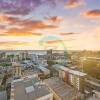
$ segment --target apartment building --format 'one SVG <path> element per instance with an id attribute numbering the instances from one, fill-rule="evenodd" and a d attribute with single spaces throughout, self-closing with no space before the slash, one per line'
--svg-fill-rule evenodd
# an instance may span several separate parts
<path id="1" fill-rule="evenodd" d="M 55 68 L 57 72 L 58 70 L 58 76 L 64 81 L 68 84 L 72 85 L 74 87 L 78 90 L 83 92 L 84 90 L 85 83 L 85 79 L 87 74 L 79 71 L 73 70 L 61 65 L 57 64 L 56 64 L 53 66 L 54 70 Z"/>

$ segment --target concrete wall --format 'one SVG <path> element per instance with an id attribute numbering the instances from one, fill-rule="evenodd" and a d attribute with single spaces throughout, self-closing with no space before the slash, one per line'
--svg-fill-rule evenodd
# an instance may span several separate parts
<path id="1" fill-rule="evenodd" d="M 53 100 L 53 94 L 51 92 L 50 94 L 43 96 L 35 100 Z"/>

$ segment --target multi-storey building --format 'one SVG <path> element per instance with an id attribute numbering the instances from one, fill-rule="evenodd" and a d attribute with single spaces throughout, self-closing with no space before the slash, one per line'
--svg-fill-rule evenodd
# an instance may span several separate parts
<path id="1" fill-rule="evenodd" d="M 56 65 L 53 66 L 53 68 L 55 68 L 58 72 L 59 77 L 67 83 L 73 86 L 74 88 L 75 86 L 75 90 L 76 89 L 83 92 L 84 90 L 85 83 L 85 79 L 87 74 L 85 73 L 74 70 L 72 70 L 64 66 L 56 64 Z"/>
<path id="2" fill-rule="evenodd" d="M 21 64 L 17 63 L 13 62 L 15 63 L 12 63 L 12 65 L 14 69 L 14 73 L 16 77 L 20 77 L 22 74 L 22 69 Z"/>
<path id="3" fill-rule="evenodd" d="M 70 84 L 80 91 L 84 92 L 82 91 L 84 91 L 85 82 L 86 74 L 78 71 L 72 70 L 70 70 L 69 73 L 69 78 Z"/>

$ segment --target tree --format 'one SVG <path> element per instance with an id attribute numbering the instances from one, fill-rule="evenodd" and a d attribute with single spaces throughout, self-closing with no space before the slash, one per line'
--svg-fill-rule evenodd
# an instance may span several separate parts
<path id="1" fill-rule="evenodd" d="M 53 63 L 54 64 L 56 63 L 52 60 L 47 60 L 48 67 L 52 67 Z"/>

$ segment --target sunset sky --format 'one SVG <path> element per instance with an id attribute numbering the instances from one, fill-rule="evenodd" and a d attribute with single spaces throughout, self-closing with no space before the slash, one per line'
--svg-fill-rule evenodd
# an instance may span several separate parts
<path id="1" fill-rule="evenodd" d="M 0 50 L 36 50 L 53 49 L 62 50 L 66 49 L 71 50 L 100 50 L 100 0 L 0 0 Z"/>

